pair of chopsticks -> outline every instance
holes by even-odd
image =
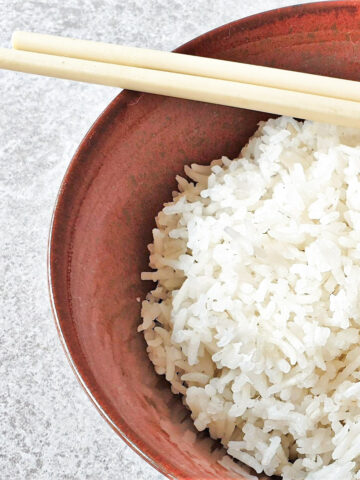
[[[13,49],[0,48],[0,68],[78,81],[118,87],[139,91],[229,106],[256,110],[274,114],[290,116],[344,126],[360,127],[360,82],[303,73],[196,56],[89,41],[72,39],[49,35],[18,31],[13,34],[12,41]]]

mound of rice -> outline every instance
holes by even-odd
[[[158,374],[165,375],[175,393],[181,393],[198,430],[208,429],[213,438],[220,439],[230,456],[267,475],[280,475],[285,480],[360,480],[360,135],[360,131],[281,117],[263,123],[236,160],[224,157],[206,166],[193,165],[184,169],[191,181],[178,177],[179,190],[157,216],[150,252],[150,267],[156,271],[143,273],[142,279],[156,281],[157,285],[142,304],[142,325],[150,358]]]

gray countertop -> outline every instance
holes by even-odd
[[[121,480],[159,480],[163,477],[132,451],[110,428],[100,416],[75,379],[58,339],[49,304],[46,273],[46,255],[49,224],[57,192],[68,163],[82,138],[95,119],[117,93],[116,89],[8,72],[0,71],[0,239],[1,295],[0,372],[0,478],[15,480],[58,480],[62,479]],[[200,34],[230,21],[265,10],[293,4],[287,0],[81,0],[0,0],[0,46],[8,46],[13,29],[22,29],[131,45],[170,50]]]

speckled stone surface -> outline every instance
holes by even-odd
[[[0,71],[0,269],[1,273],[0,342],[0,480],[86,480],[159,480],[164,478],[123,443],[99,415],[75,379],[62,350],[53,321],[48,298],[46,271],[46,256],[48,232],[53,207],[61,180],[75,149],[94,120],[117,93],[116,89]],[[24,29],[76,37],[170,50],[198,35],[224,23],[264,10],[289,5],[291,0],[127,0],[0,0],[0,46],[8,46],[13,29]]]

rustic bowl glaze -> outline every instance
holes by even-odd
[[[143,337],[135,331],[139,322],[140,306],[136,297],[143,297],[152,286],[151,282],[140,282],[140,272],[147,268],[147,245],[151,239],[154,217],[175,187],[175,175],[181,173],[185,164],[195,161],[204,164],[222,155],[235,156],[253,133],[259,120],[269,117],[261,113],[159,96],[123,91],[109,106],[91,128],[74,156],[63,181],[55,209],[51,231],[49,254],[49,280],[54,314],[61,339],[75,374],[101,413],[120,436],[150,463],[169,478],[182,479],[222,480],[235,478],[216,462],[224,451],[204,434],[198,434],[194,444],[195,432],[180,399],[171,394],[168,384],[155,374],[146,354]],[[268,12],[228,24],[206,34],[179,48],[180,52],[346,78],[360,81],[360,3],[355,0],[302,5]]]

